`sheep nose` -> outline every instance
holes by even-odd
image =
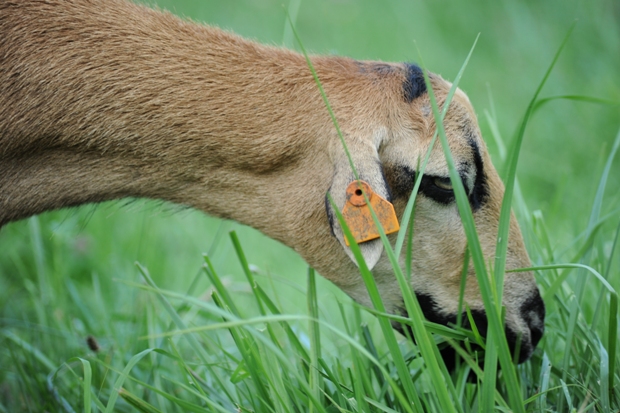
[[[529,359],[543,336],[544,330],[545,308],[544,303],[537,289],[523,303],[518,310],[517,318],[521,319],[519,324],[527,328],[518,331],[510,325],[505,325],[505,332],[506,338],[511,354],[519,364],[524,362]],[[476,312],[474,315],[474,321],[481,335],[486,336],[488,328],[488,321],[484,312]]]
[[[505,325],[506,339],[511,353],[520,364],[530,358],[535,348],[542,338],[544,331],[545,307],[539,292],[535,290],[525,300],[521,306],[516,309],[515,318],[520,319],[516,324],[520,331],[515,330],[511,323]],[[442,324],[455,324],[456,316],[442,315],[431,295],[416,293],[425,317],[430,321]],[[480,335],[486,337],[488,329],[488,321],[485,312],[481,310],[471,310],[472,318]],[[453,370],[455,366],[456,351],[449,346],[441,350],[441,355],[449,370]],[[471,327],[467,315],[463,314],[462,320],[464,327]]]
[[[525,355],[523,350],[519,356],[519,363],[527,360],[543,336],[544,330],[545,308],[544,303],[537,289],[521,306],[520,311],[520,315],[527,325],[530,333],[529,341],[529,345],[524,348],[525,351],[530,350]]]

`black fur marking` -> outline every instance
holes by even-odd
[[[334,225],[335,219],[334,214],[331,208],[331,205],[329,201],[327,194],[324,199],[325,204],[325,208],[330,228],[330,231],[333,237],[336,237],[334,230]]]
[[[405,63],[405,69],[406,71],[405,76],[406,78],[403,84],[403,95],[404,99],[407,103],[411,103],[413,100],[422,95],[427,91],[422,70],[419,66],[415,65],[416,64]]]
[[[456,315],[447,315],[442,313],[433,298],[427,294],[417,292],[416,296],[421,307],[424,315],[427,320],[438,324],[447,325],[451,324],[455,326],[457,319]],[[471,310],[472,316],[478,330],[482,336],[486,336],[488,327],[488,322],[485,312],[480,310]],[[463,327],[470,328],[471,326],[468,317],[463,313],[462,322]]]
[[[488,200],[489,192],[486,175],[484,170],[484,166],[478,145],[470,133],[467,136],[469,145],[471,146],[476,170],[476,178],[474,183],[474,187],[470,195],[470,203],[473,211],[478,210]]]
[[[401,199],[403,198],[408,199],[413,189],[416,177],[416,172],[408,167],[407,166],[391,164],[384,164],[386,176],[386,181],[390,189],[392,195],[394,199]]]

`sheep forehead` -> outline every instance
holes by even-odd
[[[420,105],[422,109],[418,108],[412,108],[413,127],[404,127],[396,136],[395,143],[399,150],[394,150],[390,158],[404,164],[421,163],[433,142],[433,147],[427,168],[427,172],[432,172],[436,174],[447,175],[447,165],[440,139],[433,140],[436,128],[433,116],[423,116],[424,106],[428,104],[428,99],[421,99]],[[444,119],[443,126],[457,168],[464,168],[473,162],[474,152],[474,147],[482,152],[486,152],[486,147],[482,141],[476,119],[466,96],[461,92],[461,96],[455,96]]]
[[[387,146],[384,150],[380,151],[382,160],[388,164],[406,166],[413,170],[417,171],[424,161],[432,143],[432,139],[423,136],[420,138],[419,133],[413,132],[395,142],[395,144]],[[449,134],[450,148],[455,164],[458,170],[470,174],[474,164],[474,155],[471,143],[462,134],[455,136]],[[438,176],[448,176],[448,167],[441,142],[437,139],[434,144],[425,169],[426,174]],[[481,146],[477,144],[477,149]]]

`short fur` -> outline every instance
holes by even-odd
[[[222,30],[186,22],[172,15],[120,0],[0,0],[0,225],[49,210],[125,197],[142,197],[160,199],[197,208],[209,214],[245,223],[295,249],[306,261],[359,302],[369,304],[367,293],[337,223],[327,219],[334,211],[323,201],[328,190],[339,208],[343,208],[346,187],[354,178],[334,127],[303,56],[288,50],[259,45]],[[420,69],[412,65],[354,61],[348,58],[315,56],[311,59],[335,113],[359,173],[379,194],[387,198],[393,185],[396,214],[402,215],[419,160],[427,152],[435,127]],[[432,297],[433,311],[446,318],[456,313],[460,276],[466,241],[455,203],[451,200],[441,201],[432,177],[447,178],[447,166],[440,145],[434,147],[426,173],[427,177],[416,205],[412,287],[417,293]],[[470,194],[485,194],[473,201],[475,220],[486,257],[493,258],[500,210],[504,188],[490,160],[472,108],[465,94],[457,91],[444,124],[455,159]],[[530,355],[543,329],[544,309],[531,273],[506,274],[504,299],[508,329],[522,336],[525,358]],[[397,312],[403,300],[380,241],[361,244],[388,309]],[[526,267],[530,264],[515,217],[511,221],[507,268]],[[472,310],[484,310],[473,268],[469,270],[465,298]],[[441,105],[451,85],[436,75],[431,75],[431,83]],[[536,311],[524,314],[523,303],[536,301]]]

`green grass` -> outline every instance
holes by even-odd
[[[399,1],[301,2],[295,25],[306,48],[315,52],[345,54],[356,58],[416,61],[454,81],[478,33],[482,34],[459,85],[470,95],[495,163],[509,188],[516,176],[513,202],[547,307],[546,334],[531,360],[514,368],[509,365],[498,319],[489,326],[498,351],[486,351],[487,367],[499,358],[503,370],[480,370],[467,352],[460,368],[450,376],[432,354],[446,341],[460,348],[477,339],[474,334],[422,323],[413,294],[406,297],[412,326],[421,338],[419,349],[392,331],[377,294],[373,293],[375,309],[362,309],[322,278],[314,275],[294,252],[250,229],[170,205],[141,201],[112,203],[50,213],[6,226],[0,233],[0,411],[255,411],[259,412],[524,411],[619,411],[620,401],[615,290],[619,290],[620,163],[613,157],[619,141],[620,83],[616,72],[620,64],[619,8],[612,1],[524,3],[493,2],[434,4]],[[182,15],[225,27],[268,43],[294,45],[280,2],[235,2],[158,2]],[[575,28],[536,101],[535,93],[575,17]],[[497,283],[501,284],[501,269],[488,287],[486,307],[498,309]],[[482,274],[486,265],[475,252],[475,232],[467,231],[473,260]],[[89,335],[99,343],[97,352],[87,347]],[[361,271],[370,292],[374,290],[372,277]],[[459,205],[467,227],[467,205]],[[395,255],[408,242],[401,237]],[[567,94],[569,99],[546,99]]]

